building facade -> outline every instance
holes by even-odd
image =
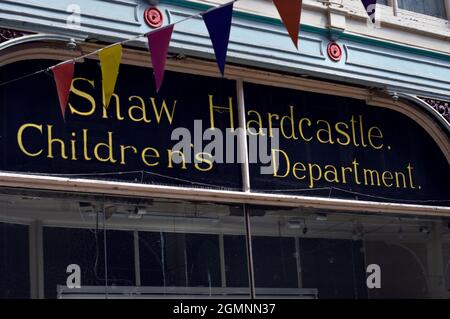
[[[376,24],[371,23],[360,0],[319,1],[303,0],[298,50],[293,46],[271,0],[242,0],[235,2],[225,77],[220,76],[206,27],[198,14],[228,1],[159,0],[66,0],[0,0],[0,110],[1,114],[0,209],[0,298],[143,298],[164,297],[245,298],[450,298],[450,26],[450,0],[421,1],[401,0],[377,1]],[[109,108],[103,108],[102,81],[97,54],[76,63],[66,115],[63,120],[50,67],[133,37],[124,47],[116,90]],[[138,35],[184,19],[176,25],[170,45],[164,86],[156,93],[146,39]]]

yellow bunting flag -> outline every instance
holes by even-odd
[[[121,63],[122,51],[122,46],[120,44],[110,47],[106,48],[102,50],[98,53],[100,61],[102,74],[103,101],[105,109],[108,107],[115,88],[116,82],[118,76],[120,63]]]

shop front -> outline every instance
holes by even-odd
[[[6,298],[148,298],[160,297],[251,298],[448,298],[450,286],[450,260],[448,139],[432,118],[421,111],[405,112],[404,104],[382,96],[370,99],[368,90],[313,80],[292,79],[286,86],[286,76],[268,75],[256,70],[250,78],[250,69],[233,68],[235,76],[225,79],[214,77],[212,64],[197,72],[203,62],[171,63],[163,90],[156,94],[150,68],[141,66],[141,62],[122,64],[114,100],[106,110],[103,106],[98,64],[91,59],[77,65],[66,115],[62,118],[51,78],[45,73],[17,81],[1,88],[1,239],[2,248],[1,297]],[[55,61],[39,58],[14,62],[2,67],[2,79],[15,78],[26,72],[45,68]],[[247,139],[238,130],[245,125]],[[130,61],[136,52],[128,52]]]

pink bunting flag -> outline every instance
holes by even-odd
[[[54,78],[56,85],[60,106],[61,114],[62,112],[63,119],[65,119],[65,113],[71,87],[71,85],[74,73],[74,65],[73,61],[70,62],[56,65],[51,69],[54,75]]]
[[[151,32],[147,34],[148,44],[153,66],[156,86],[156,91],[159,92],[163,82],[166,62],[168,50],[174,27],[174,25],[169,25],[158,30]]]

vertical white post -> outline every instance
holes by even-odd
[[[243,133],[239,135],[240,137],[240,143],[239,143],[241,159],[241,165],[243,188],[243,192],[250,192],[251,188],[249,170],[248,147],[247,138],[245,104],[243,83],[243,79],[237,79],[237,94],[238,106],[239,126]],[[246,244],[248,268],[250,295],[252,299],[256,298],[254,273],[252,249],[252,244],[251,225],[250,216],[246,204],[243,205],[246,236]]]
[[[248,147],[246,125],[245,102],[244,97],[243,80],[238,78],[237,83],[237,99],[238,107],[239,127],[243,133],[239,135],[240,139],[239,148],[239,152],[241,156],[241,169],[242,173],[243,191],[246,192],[250,192],[251,187],[250,184],[249,163],[248,156]]]
[[[447,20],[450,21],[450,0],[445,0],[445,4],[446,14]]]
[[[392,7],[393,8],[393,12],[394,16],[397,16],[398,14],[398,4],[397,0],[388,0],[388,5]]]

